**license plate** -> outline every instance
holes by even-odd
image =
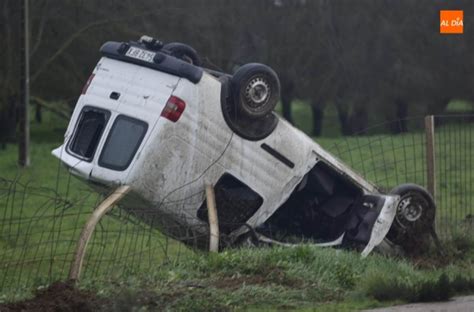
[[[152,63],[154,58],[156,54],[155,52],[151,52],[140,48],[134,47],[130,47],[126,53],[125,55],[129,57],[147,62]]]

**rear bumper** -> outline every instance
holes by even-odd
[[[84,161],[73,156],[66,152],[64,144],[50,152],[54,156],[59,159],[62,163],[68,170],[72,174],[80,178],[85,180],[89,180],[92,169],[92,164]]]

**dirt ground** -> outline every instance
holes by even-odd
[[[100,299],[92,292],[77,289],[72,282],[56,282],[49,287],[38,291],[34,298],[19,302],[4,304],[0,304],[0,312],[12,312],[23,311],[27,312],[32,311],[44,311],[49,312],[55,311],[74,312],[79,311],[83,312],[96,311],[105,304],[105,299]]]
[[[34,311],[59,312],[89,312],[103,310],[110,302],[106,299],[97,297],[93,292],[77,289],[72,282],[57,282],[45,289],[39,290],[34,298],[19,302],[4,304],[0,304],[0,312],[18,312],[22,311],[27,312]],[[400,312],[404,311],[411,312],[420,312],[424,311],[441,312],[474,312],[474,295],[469,296],[456,297],[449,301],[445,302],[421,303],[416,303],[370,310],[366,310],[366,312]],[[240,278],[233,280],[221,280],[219,286],[226,288],[236,288],[243,282]],[[259,284],[265,281],[256,276],[255,280],[246,280],[245,283],[255,284]]]
[[[449,301],[445,302],[421,303],[409,304],[370,310],[365,310],[368,312],[421,312],[429,311],[432,312],[474,312],[474,295],[470,295],[472,296],[456,297]]]

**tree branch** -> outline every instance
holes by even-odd
[[[47,60],[40,65],[34,74],[32,74],[30,78],[31,82],[34,82],[47,67],[59,56],[80,36],[85,32],[89,30],[106,24],[113,23],[121,22],[127,20],[131,20],[140,17],[157,14],[155,12],[146,12],[122,18],[116,19],[107,19],[93,22],[86,25],[81,28],[74,33],[65,40],[62,44]]]
[[[60,117],[65,119],[69,121],[71,113],[65,110],[62,110],[59,108],[38,97],[31,97],[31,100],[35,102],[40,106],[54,113]]]
[[[73,43],[75,39],[88,30],[102,25],[111,21],[109,20],[103,20],[94,22],[93,22],[83,27],[70,36],[56,51],[56,52],[49,57],[45,62],[41,64],[34,74],[30,78],[31,82],[34,82],[45,69],[59,56]]]
[[[33,56],[37,51],[41,43],[47,18],[46,19],[45,9],[48,5],[49,0],[45,0],[45,2],[42,8],[41,13],[41,18],[40,23],[38,29],[38,33],[36,37],[36,40],[30,52],[30,58],[34,57]]]

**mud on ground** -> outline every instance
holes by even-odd
[[[82,311],[86,312],[91,311],[97,311],[106,304],[106,299],[97,297],[93,292],[79,289],[75,287],[72,281],[66,282],[56,282],[52,284],[47,288],[38,290],[34,298],[12,303],[0,304],[0,312],[12,312],[23,311],[27,312],[32,311],[38,311],[55,312],[59,311],[70,312]]]

